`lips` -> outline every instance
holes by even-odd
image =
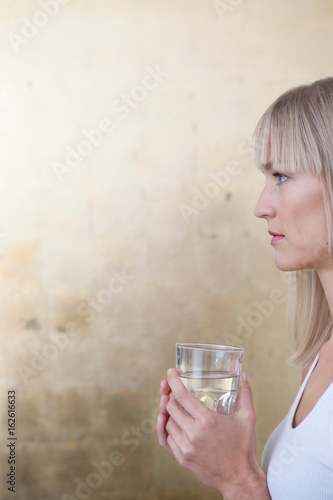
[[[271,241],[271,245],[275,245],[274,244],[282,239],[286,238],[285,237],[284,235],[276,233],[272,231],[268,231],[269,234],[273,237]]]

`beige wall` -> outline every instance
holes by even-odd
[[[2,500],[15,498],[6,488],[7,458],[7,391],[15,388],[17,401],[17,495],[20,500],[42,500],[78,498],[132,500],[218,499],[219,495],[203,486],[159,447],[152,428],[160,380],[174,363],[176,341],[200,340],[241,345],[246,349],[244,366],[251,381],[257,413],[258,458],[267,437],[289,408],[299,384],[300,372],[284,365],[290,350],[284,324],[285,286],[282,275],[275,269],[265,223],[254,219],[252,210],[262,186],[262,176],[254,170],[248,140],[258,119],[272,100],[289,87],[330,75],[333,57],[333,6],[329,0],[228,0],[218,2],[197,0],[143,1],[84,0],[1,0],[0,122],[1,126],[0,237],[0,319],[1,323],[0,378]],[[90,485],[90,490],[77,489],[79,482]],[[104,468],[98,474],[95,465],[104,462]],[[210,196],[200,199],[199,192]]]

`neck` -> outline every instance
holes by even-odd
[[[326,268],[317,270],[319,279],[320,280],[323,287],[326,298],[332,315],[333,317],[333,267],[331,268]]]
[[[323,288],[328,304],[332,316],[333,318],[333,265],[332,268],[325,268],[317,270],[318,276]],[[332,334],[327,343],[327,346],[331,345],[333,348],[333,336]]]

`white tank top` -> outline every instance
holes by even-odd
[[[301,386],[294,402],[285,418],[271,434],[264,448],[262,456],[262,467],[267,475],[268,486],[272,500],[333,500],[333,382],[327,389],[310,413],[306,417],[296,428],[292,427],[295,412],[309,378],[319,359],[319,352]]]

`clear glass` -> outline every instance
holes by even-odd
[[[227,415],[232,415],[235,402],[238,393],[240,376],[244,352],[243,348],[224,345],[196,343],[176,343],[176,368],[181,371],[180,377],[185,386],[192,393],[209,408],[222,414]]]

